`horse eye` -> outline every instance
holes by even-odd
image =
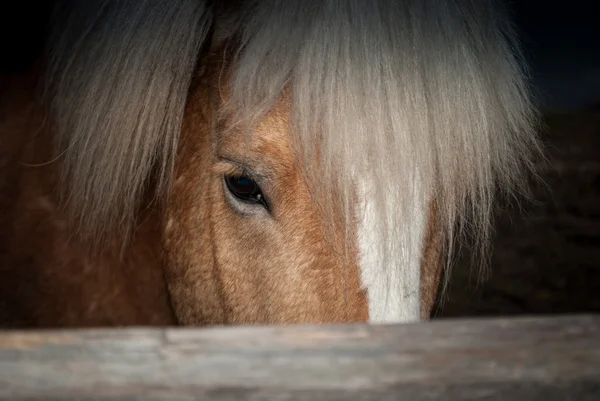
[[[268,206],[259,186],[255,181],[244,175],[240,176],[225,176],[225,182],[228,189],[235,197],[244,202],[262,204],[268,210]]]

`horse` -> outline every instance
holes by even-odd
[[[55,4],[44,50],[27,70],[3,78],[0,123],[0,326],[30,328],[150,325],[365,324],[404,323],[430,319],[436,303],[444,293],[458,247],[470,244],[477,269],[485,268],[493,224],[493,212],[498,202],[525,194],[538,147],[536,110],[528,83],[527,67],[508,9],[494,0],[214,0],[174,0],[123,2],[100,0],[67,0]]]

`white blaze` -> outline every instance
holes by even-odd
[[[373,194],[373,189],[369,182],[363,182],[361,190],[362,207],[359,211],[359,220],[358,233],[362,284],[367,290],[370,323],[395,323],[416,321],[420,320],[420,263],[426,215],[421,199],[416,194],[410,208],[405,208],[407,216],[399,220],[404,222],[398,237],[388,239],[394,242],[395,250],[387,255],[388,259],[387,267],[383,259],[385,250],[382,233],[381,222],[384,217],[382,211],[378,210],[374,201],[370,200],[369,194]],[[401,199],[386,199],[390,204]]]

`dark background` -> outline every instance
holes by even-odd
[[[490,271],[487,280],[479,284],[465,260],[454,269],[450,289],[436,316],[561,314],[563,313],[600,312],[600,27],[596,1],[561,1],[511,0],[509,4],[523,44],[538,105],[543,113],[543,124],[540,134],[546,150],[547,160],[538,164],[543,183],[534,183],[535,202],[523,202],[520,210],[515,208],[499,213]]]
[[[435,316],[500,315],[594,312],[600,312],[600,23],[593,1],[573,0],[568,1],[506,0],[521,36],[538,104],[543,113],[544,123],[540,133],[547,152],[547,160],[539,163],[540,172],[545,184],[534,183],[535,202],[523,202],[522,210],[514,209],[499,213],[497,230],[489,278],[479,284],[464,262],[460,262],[453,272],[451,288]],[[53,1],[3,2],[0,6],[0,67],[3,73],[21,70],[31,64],[40,50],[44,34],[44,25]]]
[[[541,107],[561,110],[582,108],[600,102],[600,25],[598,15],[598,3],[592,0],[552,1],[530,0],[510,0],[508,3],[513,12],[514,18],[520,32],[525,51],[532,70],[533,82],[536,86]]]

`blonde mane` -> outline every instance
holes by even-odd
[[[159,194],[169,188],[188,90],[197,66],[197,59],[210,27],[212,16],[204,1],[190,0],[155,1],[151,0],[128,1],[72,0],[63,8],[58,8],[54,17],[54,31],[49,44],[49,58],[46,75],[46,89],[56,127],[58,152],[63,155],[62,186],[67,208],[80,236],[97,242],[115,228],[127,233],[135,222],[135,215],[152,173],[158,173],[157,190]]]
[[[434,201],[449,247],[465,234],[471,235],[482,252],[489,241],[492,211],[498,189],[507,194],[524,193],[533,155],[538,151],[536,132],[537,116],[531,102],[516,36],[504,10],[495,1],[385,0],[266,0],[245,2],[230,21],[237,21],[231,32],[240,45],[234,61],[229,110],[237,110],[238,119],[253,123],[271,109],[287,87],[290,91],[294,125],[289,133],[303,156],[306,173],[317,185],[317,200],[325,205],[334,201],[343,206],[349,221],[356,204],[356,186],[368,187],[366,194],[375,203],[381,232],[379,273],[394,277],[388,285],[404,287],[411,272],[401,267],[411,258],[405,245],[415,239],[409,235],[415,200],[424,204]],[[159,166],[160,192],[168,188],[187,92],[208,27],[214,23],[212,11],[198,0],[149,1],[125,2],[85,2],[69,19],[53,48],[49,72],[56,120],[61,134],[59,145],[65,156],[64,175],[72,208],[84,232],[99,234],[110,224],[131,225],[142,190],[155,166]],[[331,199],[331,185],[341,188],[339,199]]]

